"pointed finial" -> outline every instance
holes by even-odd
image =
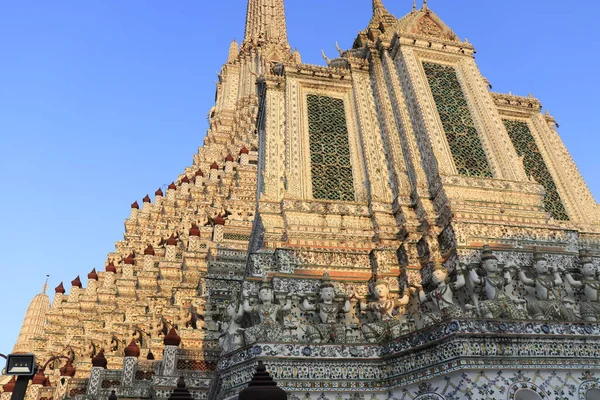
[[[50,275],[46,275],[45,283],[44,284],[42,288],[42,293],[45,294],[46,294],[48,283],[48,282]]]
[[[336,40],[335,45],[336,49],[339,53],[340,56],[344,55],[343,54],[343,52],[339,45],[337,41]]]
[[[423,10],[427,10],[428,9],[427,2],[429,0],[423,0],[423,4],[422,8]]]
[[[383,0],[373,0],[372,5],[374,14],[380,11],[384,8],[382,1]]]
[[[327,63],[329,66],[330,60],[326,55],[323,49],[322,51],[322,56],[323,58]]]

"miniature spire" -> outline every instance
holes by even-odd
[[[239,52],[239,47],[237,42],[234,38],[230,45],[228,57],[228,62],[232,62],[236,59]]]
[[[413,0],[413,6],[412,11],[415,12],[417,11],[417,1],[415,0]]]
[[[423,10],[427,10],[428,9],[427,2],[429,0],[423,0],[422,10],[423,8]]]
[[[246,23],[244,42],[255,44],[259,44],[266,41],[271,42],[278,42],[285,45],[285,47],[289,47],[287,35],[287,31],[284,8],[284,0],[248,0]]]
[[[382,0],[372,0],[373,13],[374,15],[381,14],[388,14],[388,12],[383,4]]]

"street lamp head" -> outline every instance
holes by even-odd
[[[9,354],[7,358],[6,369],[6,374],[16,376],[33,376],[35,373],[36,365],[35,358],[35,354]]]

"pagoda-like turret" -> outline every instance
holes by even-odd
[[[47,280],[44,284],[41,292],[33,298],[26,312],[24,320],[16,343],[13,349],[13,353],[25,352],[23,353],[31,352],[31,350],[34,346],[33,339],[41,337],[43,333],[46,320],[46,314],[50,308],[50,297],[46,294],[47,286]]]

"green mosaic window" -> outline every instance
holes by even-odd
[[[557,220],[569,220],[555,183],[545,163],[533,136],[526,122],[510,120],[503,120],[505,126],[516,150],[519,157],[522,157],[525,170],[526,173],[533,178],[544,187],[546,192],[544,200],[545,210],[550,213]]]
[[[493,177],[487,158],[478,134],[463,91],[454,68],[424,61],[423,65],[436,105],[454,161],[457,170],[460,175],[479,177]]]
[[[343,99],[314,95],[308,95],[307,97],[312,185],[313,197],[317,199],[355,201],[353,182],[353,175],[350,158],[349,140]]]

